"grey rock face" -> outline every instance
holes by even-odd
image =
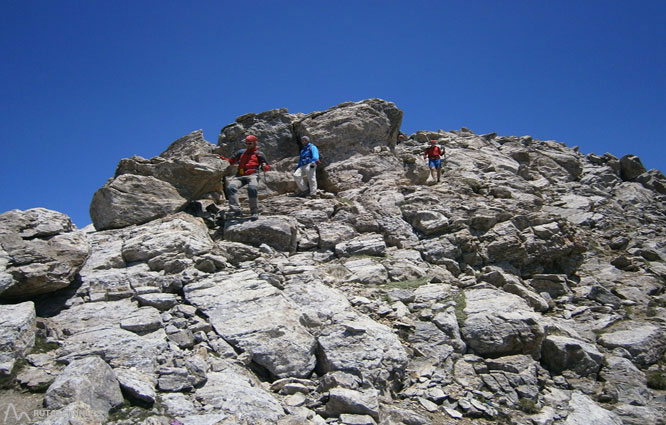
[[[232,345],[249,353],[253,361],[265,368],[273,375],[280,378],[289,376],[306,377],[313,371],[315,364],[314,352],[315,348],[315,339],[299,322],[300,313],[278,290],[249,271],[228,276],[205,279],[197,283],[185,287],[185,298],[204,312],[209,318],[217,333]]]
[[[253,376],[249,375],[247,371],[230,363],[218,372],[210,373],[207,384],[196,391],[197,398],[207,405],[233,418],[251,423],[277,423],[280,418],[284,416],[284,410],[276,399],[269,393],[263,389]]]
[[[186,424],[403,424],[512,422],[518,424],[661,424],[666,414],[661,389],[666,349],[666,201],[662,173],[643,169],[637,157],[584,154],[561,143],[514,136],[478,135],[468,129],[418,132],[395,142],[402,114],[391,102],[372,99],[345,103],[320,112],[293,115],[283,109],[244,115],[222,130],[216,147],[205,141],[200,130],[173,142],[159,157],[122,159],[115,176],[94,198],[95,224],[78,232],[63,214],[40,209],[0,214],[0,291],[12,291],[0,310],[0,361],[4,368],[0,383],[38,392],[57,381],[76,381],[64,368],[95,357],[112,369],[126,399],[118,420],[106,420],[108,407],[91,407],[92,400],[72,402],[51,414],[44,423],[78,422],[132,425],[163,424],[176,420]],[[218,214],[226,209],[221,182],[235,171],[215,155],[231,155],[248,133],[256,134],[273,168],[260,181],[260,219],[253,221]],[[310,135],[325,160],[318,170],[319,189],[316,199],[291,196],[299,135]],[[447,148],[442,182],[432,182],[422,153],[432,138]],[[50,282],[36,292],[16,281],[19,272]],[[64,253],[78,261],[54,260]],[[16,298],[35,302],[12,305]],[[40,343],[31,348],[35,333]]]
[[[14,305],[0,305],[0,378],[10,375],[13,370],[17,360],[23,359],[32,348],[35,342],[36,326],[36,316],[33,302],[26,302]]]
[[[28,297],[52,292],[70,285],[90,253],[90,247],[82,231],[78,231],[65,214],[41,208],[36,208],[25,211],[13,210],[0,214],[0,297],[11,298]]]
[[[638,176],[635,180],[639,182],[645,187],[666,196],[666,178],[661,171],[652,169]]]

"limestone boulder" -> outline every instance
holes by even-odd
[[[386,389],[396,386],[405,373],[405,368],[408,361],[407,353],[397,337],[389,328],[364,316],[357,316],[333,326],[327,327],[318,339],[319,358],[324,372],[343,371],[355,375],[378,389]]]
[[[329,192],[338,193],[355,189],[365,183],[372,182],[378,185],[392,185],[405,177],[405,170],[395,155],[390,152],[387,146],[381,148],[377,147],[372,152],[361,154],[355,151],[349,153],[348,157],[329,164],[321,170],[321,188]]]
[[[365,154],[372,153],[376,147],[385,147],[394,148],[402,120],[403,112],[392,103],[379,99],[370,99],[357,102],[346,102],[321,112],[315,112],[308,114],[294,123],[295,132],[299,136],[308,135],[318,147],[325,159],[325,163],[335,162],[348,158],[356,153]]]
[[[662,327],[648,322],[639,322],[627,321],[603,334],[598,339],[599,344],[609,349],[622,348],[626,349],[631,355],[633,362],[641,367],[647,367],[659,361],[666,352],[666,333]]]
[[[617,395],[617,401],[631,405],[642,406],[648,405],[651,395],[647,385],[647,379],[645,373],[639,369],[628,359],[620,357],[611,356],[607,361],[599,376],[605,381],[606,390]]]
[[[203,387],[196,390],[196,396],[199,401],[207,406],[217,414],[222,414],[213,420],[204,422],[192,421],[186,421],[186,423],[218,423],[222,419],[227,419],[223,422],[231,423],[276,424],[285,414],[284,409],[276,398],[262,387],[260,382],[243,368],[231,363],[224,363],[220,366],[221,370],[210,373],[207,382]]]
[[[108,412],[97,411],[84,401],[76,400],[61,409],[53,410],[49,410],[48,416],[43,420],[39,422],[42,425],[82,424],[104,424],[108,419]]]
[[[278,216],[261,216],[259,220],[253,221],[233,220],[229,220],[225,223],[224,232],[224,239],[233,242],[238,242],[258,247],[263,243],[279,251],[286,252],[295,252],[298,240],[298,229],[296,220],[290,217]]]
[[[565,425],[586,425],[594,423],[600,425],[620,425],[623,423],[620,417],[616,414],[602,407],[596,403],[589,397],[579,391],[574,391],[571,396],[570,400],[568,404],[569,409],[569,413],[564,422]]]
[[[113,368],[123,367],[136,369],[145,373],[153,373],[158,366],[158,361],[161,355],[168,352],[167,336],[162,329],[150,333],[139,335],[131,331],[123,329],[119,326],[108,328],[98,327],[85,332],[78,333],[67,338],[63,342],[61,347],[56,350],[57,359],[61,362],[69,362],[95,354],[99,354]]]
[[[51,333],[58,336],[62,343],[55,352],[58,359],[68,362],[88,356],[92,352],[99,354],[113,367],[126,367],[151,372],[156,368],[158,356],[167,349],[166,336],[163,330],[157,327],[162,322],[152,307],[139,307],[137,303],[127,299],[86,303],[73,306],[48,319],[47,326]]]
[[[378,234],[364,234],[347,241],[345,241],[335,245],[335,251],[337,256],[344,257],[359,255],[380,256],[384,256],[386,251],[386,244],[382,236]]]
[[[132,225],[146,223],[157,218],[163,217],[176,212],[187,204],[187,199],[181,196],[171,184],[151,176],[145,176],[130,174],[122,174],[106,183],[103,187],[97,190],[93,196],[90,207],[90,214],[93,224],[97,230],[103,230],[126,227]]]
[[[258,149],[264,153],[268,161],[272,164],[289,157],[298,157],[300,150],[300,145],[293,129],[293,124],[303,114],[290,114],[286,108],[281,108],[258,113],[249,113],[238,117],[235,122],[222,128],[218,138],[218,151],[225,156],[229,157],[240,149],[245,149],[244,139],[247,135],[254,134],[258,139]],[[318,146],[318,141],[312,140]],[[298,162],[296,158],[293,167]]]
[[[533,311],[523,299],[515,295],[492,289],[480,289],[465,290],[466,305],[464,312],[466,318],[461,327],[461,333],[466,344],[477,354],[488,357],[495,357],[518,354],[528,354],[538,358],[540,354],[541,346],[544,336],[544,327],[537,314]]]
[[[640,175],[635,180],[639,182],[644,186],[657,192],[663,195],[666,195],[666,178],[662,172],[655,169],[651,169]]]
[[[109,411],[122,405],[124,400],[116,377],[111,367],[98,356],[92,356],[71,362],[49,387],[45,395],[44,404],[47,409],[61,409],[77,401],[84,402],[95,411],[107,416]]]
[[[361,391],[343,388],[332,388],[329,392],[329,399],[326,405],[326,411],[329,416],[351,416],[366,415],[377,420],[379,419],[379,407],[378,394],[377,390],[371,389]]]
[[[128,394],[130,398],[144,402],[148,404],[153,404],[156,400],[156,394],[154,378],[149,375],[140,372],[133,369],[119,368],[114,370],[117,379],[121,389],[124,393]]]
[[[126,262],[147,261],[160,256],[189,258],[210,252],[214,247],[214,242],[208,234],[208,230],[202,219],[193,217],[185,213],[180,213],[147,223],[132,230],[123,244],[121,252],[123,258]]]
[[[90,247],[84,232],[76,229],[67,215],[42,208],[36,208],[23,211],[13,210],[0,214],[0,297],[13,298],[24,298],[56,291],[70,285],[90,254]]]
[[[599,351],[595,345],[569,337],[553,335],[550,335],[544,339],[541,353],[544,364],[546,364],[549,370],[560,373],[565,370],[572,370],[581,376],[596,375],[602,367],[604,357]]]
[[[0,305],[0,378],[8,376],[11,374],[17,361],[25,358],[34,345],[36,332],[36,316],[34,303],[30,301],[12,305]]]
[[[163,152],[159,156],[147,159],[136,156],[120,160],[116,170],[115,178],[125,174],[144,176],[150,176],[167,183],[174,187],[182,197],[188,200],[202,199],[205,195],[212,193],[220,194],[222,190],[222,179],[225,169],[229,166],[227,162],[220,159],[218,155],[213,152],[215,146],[204,139],[202,130],[197,130],[175,141]]]
[[[289,281],[284,290],[284,294],[296,305],[302,313],[302,321],[305,326],[312,329],[313,334],[320,332],[325,326],[336,323],[347,318],[351,315],[353,316],[351,305],[344,293],[339,290],[326,285],[317,279],[313,278],[309,280],[299,279],[295,277]]]
[[[647,171],[639,157],[630,154],[623,156],[620,160],[620,175],[623,180],[628,181],[635,181],[639,176]]]

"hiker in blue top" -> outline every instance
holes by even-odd
[[[310,138],[307,136],[302,136],[300,142],[302,147],[300,152],[300,156],[296,171],[293,175],[300,192],[298,196],[316,198],[317,190],[316,169],[319,162],[319,153],[317,147],[310,142]]]

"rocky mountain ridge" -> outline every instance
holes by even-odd
[[[199,130],[177,140],[156,158],[122,158],[114,175],[91,199],[92,226],[77,230],[65,214],[40,208],[0,213],[0,376],[8,391],[37,393],[49,417],[33,419],[34,423],[197,424],[392,424],[507,423],[519,424],[664,424],[666,377],[666,180],[659,170],[645,170],[637,156],[586,155],[559,142],[493,134],[478,135],[469,130],[419,132],[399,140],[402,112],[392,103],[373,98],[307,114],[292,114],[283,109],[244,115],[222,129],[215,146]],[[274,168],[260,177],[260,220],[224,219],[223,183],[235,170],[217,156],[234,152],[243,136],[253,133]],[[323,154],[318,199],[297,199],[292,175],[298,153],[298,138],[308,134]],[[443,183],[432,184],[422,153],[431,138],[447,149]]]

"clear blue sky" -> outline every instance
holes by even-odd
[[[203,128],[205,138],[215,144],[220,129],[242,114],[284,107],[293,113],[323,110],[342,102],[376,97],[391,101],[404,111],[403,131],[469,128],[475,132],[534,137],[580,147],[583,153],[637,154],[647,168],[666,169],[666,1],[558,0],[367,1],[363,0],[310,1],[36,0],[1,0],[0,5],[0,85],[2,142],[0,150],[0,211],[44,207],[67,213],[80,228],[90,223],[88,209],[93,193],[113,175],[119,159],[136,155],[149,158],[162,152],[171,142],[192,131]]]

